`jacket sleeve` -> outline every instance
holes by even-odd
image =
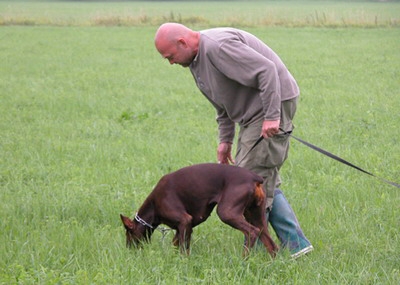
[[[278,120],[280,117],[281,93],[281,88],[277,68],[273,62],[245,44],[240,41],[235,39],[232,39],[223,43],[218,50],[218,54],[214,60],[214,63],[218,69],[229,78],[240,83],[241,84],[258,90],[263,106],[265,120]]]
[[[217,113],[216,120],[218,124],[218,129],[219,133],[218,134],[220,143],[224,142],[233,143],[233,141],[235,134],[235,124],[229,117],[224,109],[220,107],[211,100],[206,96],[205,96],[215,108]]]

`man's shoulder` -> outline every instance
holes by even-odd
[[[203,47],[204,49],[209,50],[218,49],[225,43],[233,39],[238,39],[238,34],[242,31],[232,28],[227,27],[225,28],[214,28],[201,31],[200,43]]]
[[[240,30],[234,28],[228,27],[221,27],[217,28],[213,28],[200,31],[201,35],[204,35],[210,38],[219,39],[234,35],[241,32]]]

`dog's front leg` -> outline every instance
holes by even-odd
[[[172,241],[172,242],[175,247],[179,247],[179,232],[177,229],[176,232]]]
[[[191,226],[187,226],[187,227],[181,230],[179,230],[179,242],[180,250],[182,254],[190,255],[190,244],[192,231],[192,227]]]
[[[177,235],[179,243],[179,245],[181,253],[189,255],[190,253],[190,243],[192,231],[192,218],[189,214],[185,214],[180,219],[177,231]]]
[[[172,243],[175,247],[179,247],[181,253],[189,255],[190,253],[190,248],[191,230],[189,236],[185,233],[189,232],[186,230],[182,230],[183,234],[182,235],[180,230],[176,230],[176,232],[173,238]]]

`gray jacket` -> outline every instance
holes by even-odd
[[[216,28],[202,31],[201,33],[198,53],[190,66],[191,71],[198,87],[208,100],[213,104],[217,111],[217,120],[219,127],[219,136],[220,142],[233,142],[236,122],[241,126],[246,126],[263,118],[267,120],[280,120],[281,101],[292,99],[299,95],[299,89],[295,80],[282,61],[276,53],[264,43],[253,35],[241,30],[230,28]]]

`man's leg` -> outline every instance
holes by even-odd
[[[246,168],[262,176],[265,180],[264,185],[267,195],[267,214],[269,214],[269,222],[274,229],[283,246],[289,249],[293,257],[296,258],[314,249],[305,237],[300,227],[296,217],[286,198],[280,190],[275,190],[281,185],[281,180],[279,174],[279,169],[283,164],[287,157],[289,148],[289,137],[283,133],[278,134],[271,138],[265,139],[256,146],[251,152],[246,154],[260,135],[263,121],[263,119],[240,129],[238,140],[238,148],[236,156],[236,161],[241,161],[238,166]],[[282,103],[281,114],[281,127],[286,131],[291,131],[293,128],[292,120],[296,110],[297,98]]]
[[[278,166],[269,168],[265,167],[258,167],[251,163],[257,161],[259,158],[264,156],[271,148],[272,140],[266,141],[265,140],[243,159],[240,165],[242,167],[248,168],[262,176],[265,180],[264,185],[267,195],[268,204],[266,211],[267,219],[273,228],[282,244],[280,245],[285,248],[288,248],[293,258],[297,258],[313,250],[313,248],[301,229],[295,214],[281,190],[277,189],[281,183]],[[272,145],[272,148],[277,148],[280,144]]]
[[[296,258],[301,256],[312,251],[313,247],[309,241],[305,236],[301,228],[294,212],[283,193],[280,189],[276,189],[274,194],[274,198],[271,211],[267,214],[267,218],[277,235],[281,243],[281,247],[288,248],[293,258]]]

